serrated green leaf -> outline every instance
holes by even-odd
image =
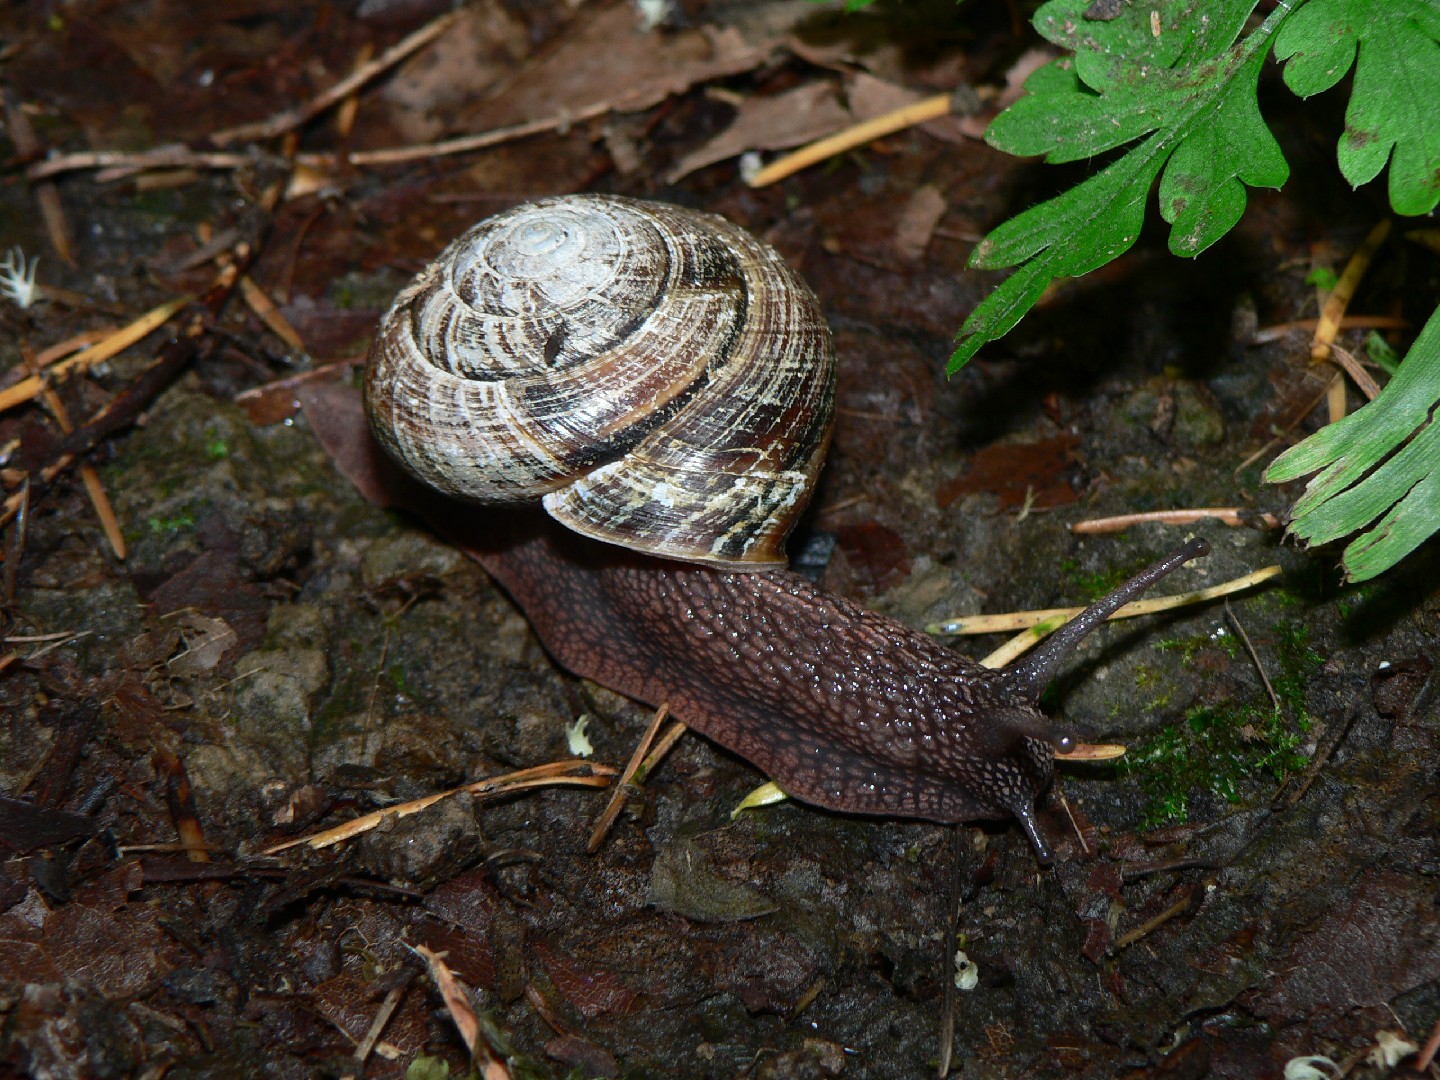
[[[1255,4],[1254,0],[1167,0],[1143,4],[1127,4],[1117,18],[1103,21],[1084,17],[1093,0],[1052,0],[1037,11],[1032,23],[1044,39],[1073,53],[1102,57],[1107,55],[1124,57],[1134,64],[1163,68],[1192,63],[1204,57],[1217,55],[1235,41]]]
[[[1036,302],[1056,276],[1077,276],[1106,263],[1133,245],[1143,224],[1145,202],[1150,186],[1169,154],[1156,135],[1122,159],[1053,200],[1027,210],[994,230],[972,253],[971,265],[983,268],[1023,264],[974,309],[960,330],[959,341],[948,366],[952,372],[965,364],[983,344],[1007,333]],[[1024,262],[1043,250],[1047,256]],[[1086,240],[1077,244],[1076,229]]]
[[[1296,94],[1306,97],[1332,87],[1355,65],[1355,77],[1337,156],[1342,173],[1354,187],[1370,181],[1390,163],[1389,198],[1396,213],[1413,216],[1427,213],[1440,203],[1440,125],[1434,121],[1440,106],[1440,0],[1310,0],[1276,35],[1275,54],[1286,61],[1284,79]]]
[[[1435,311],[1391,381],[1374,401],[1352,414],[1314,434],[1276,459],[1265,472],[1267,482],[1280,483],[1316,472],[1293,509],[1290,531],[1305,542],[1319,545],[1364,530],[1346,549],[1343,560],[1348,580],[1365,580],[1388,569],[1440,528],[1440,369],[1440,312]]]
[[[969,260],[973,267],[992,270],[1016,265],[1042,251],[1053,251],[1058,265],[1052,276],[1074,276],[1104,264],[1132,246],[1143,223],[1145,201],[1149,187],[1170,153],[1157,135],[1099,173],[1057,197],[1025,211],[994,229],[977,247]],[[1084,234],[1086,243],[1078,243],[1077,226]]]
[[[1159,200],[1162,217],[1173,225],[1169,242],[1172,253],[1182,256],[1197,256],[1235,226],[1248,202],[1244,186],[1280,188],[1288,178],[1288,166],[1279,145],[1258,111],[1256,88],[1265,53],[1258,49],[1214,102],[1215,122],[1200,125],[1174,153],[1160,183]]]
[[[1291,12],[1277,8],[1259,29],[1235,43],[1257,0],[1162,0],[1127,6],[1117,18],[1105,22],[1084,18],[1087,0],[1050,0],[1035,14],[1035,27],[1047,39],[1077,51],[1071,67],[1060,61],[1042,68],[1025,83],[1028,93],[994,120],[985,134],[989,143],[1010,153],[1044,155],[1051,162],[1081,160],[1143,139],[1122,157],[1081,185],[1002,224],[975,249],[970,265],[989,269],[1026,264],[971,313],[960,333],[949,370],[957,370],[984,344],[1009,330],[1057,277],[1072,276],[1101,266],[1129,248],[1139,233],[1150,186],[1161,173],[1161,211],[1172,226],[1170,245],[1176,254],[1196,255],[1233,227],[1246,206],[1246,186],[1280,186],[1288,176],[1288,165],[1258,111],[1255,88],[1271,34]]]

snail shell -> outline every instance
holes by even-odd
[[[370,347],[365,401],[372,429],[387,451],[418,478],[445,493],[480,502],[542,501],[547,513],[578,533],[643,552],[732,569],[766,569],[784,564],[783,542],[807,501],[829,441],[835,377],[832,341],[814,294],[772,248],[718,216],[620,197],[587,195],[538,200],[488,219],[459,237],[396,298]]]

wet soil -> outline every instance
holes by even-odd
[[[849,24],[808,14],[793,39],[754,27],[798,18],[787,6],[722,11],[690,4],[657,33],[676,47],[697,27],[772,34],[758,56],[617,113],[474,154],[350,171],[257,213],[270,166],[174,175],[163,186],[78,172],[58,182],[77,262],[57,259],[19,171],[0,190],[0,239],[43,255],[40,279],[134,314],[213,281],[215,264],[189,261],[208,227],[258,246],[252,273],[303,337],[297,354],[236,299],[213,321],[199,355],[132,425],[91,454],[130,546],[123,562],[109,550],[80,483],[68,473],[37,496],[6,542],[6,641],[0,705],[0,1073],[60,1077],[462,1075],[465,1047],[414,947],[444,952],[514,1076],[909,1077],[934,1074],[941,1040],[947,920],[979,976],[954,1009],[955,1076],[1276,1077],[1300,1053],[1348,1060],[1390,1030],[1422,1043],[1440,1013],[1440,712],[1435,683],[1440,550],[1432,543],[1374,584],[1341,586],[1331,552],[1298,553],[1273,528],[1147,526],[1082,538],[1067,527],[1084,518],[1154,509],[1232,505],[1281,515],[1296,492],[1262,484],[1263,464],[1320,421],[1304,332],[1253,345],[1252,327],[1315,315],[1310,269],[1338,265],[1373,223],[1384,195],[1352,194],[1333,174],[1324,120],[1272,101],[1297,181],[1282,193],[1256,193],[1237,232],[1192,263],[1170,259],[1153,225],[1130,254],[1091,278],[1063,284],[1019,328],[949,380],[942,374],[950,337],[992,281],[963,267],[978,234],[1063,182],[1059,171],[916,130],[758,192],[726,161],[665,184],[666,170],[728,123],[736,102],[867,69],[912,87],[997,81],[1025,46],[1005,12],[870,13]],[[593,856],[584,849],[604,793],[547,787],[491,799],[463,794],[324,851],[261,856],[269,845],[480,778],[570,757],[566,727],[585,714],[596,761],[622,765],[649,719],[648,710],[555,668],[520,615],[479,566],[405,514],[373,507],[342,477],[286,391],[261,408],[243,392],[362,352],[374,320],[411,273],[472,221],[529,196],[577,189],[663,198],[723,213],[773,242],[812,282],[833,325],[842,365],[833,453],[796,545],[834,539],[822,583],[918,627],[947,616],[1081,603],[1198,531],[1215,551],[1167,589],[1195,588],[1278,562],[1282,576],[1241,599],[1104,629],[1068,663],[1045,702],[1093,741],[1128,744],[1125,764],[1062,769],[1070,816],[1046,812],[1058,863],[1042,870],[1018,829],[1001,822],[959,828],[847,817],[789,803],[731,814],[764,776],[696,734],[683,737]],[[436,14],[435,6],[235,3],[202,17],[165,4],[57,4],[45,20],[4,13],[10,85],[50,146],[141,149],[280,112]],[[482,128],[505,95],[398,91],[365,95],[350,145],[361,150]],[[482,23],[497,78],[520,79],[573,40],[597,9],[497,4]],[[1424,315],[1440,285],[1436,258],[1392,241],[1351,310]],[[125,321],[89,305],[0,306],[3,366],[72,334]],[[7,483],[44,464],[58,437],[36,404],[0,416]],[[84,418],[136,378],[164,344],[163,333],[60,391]],[[940,193],[945,210],[919,247],[895,242],[921,191]],[[302,148],[335,145],[325,117],[303,129]],[[198,826],[209,861],[189,859],[177,841]],[[800,58],[807,47],[846,51],[846,65]],[[980,656],[1000,638],[955,643]]]

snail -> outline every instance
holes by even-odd
[[[1042,864],[1053,858],[1036,820],[1035,801],[1051,787],[1055,750],[1072,746],[1073,736],[1038,710],[1039,697],[1063,658],[1109,614],[1209,547],[1197,538],[1127,581],[1012,665],[996,671],[784,569],[783,543],[808,499],[830,436],[836,360],[817,298],[773,249],[718,216],[620,197],[584,195],[539,200],[485,220],[457,239],[398,296],[373,339],[365,376],[365,405],[375,439],[408,474],[450,497],[489,504],[538,498],[545,512],[512,512],[485,539],[481,562],[523,610],[547,650],[564,668],[652,706],[668,701],[673,716],[758,767],[794,798],[838,811],[946,822],[1016,818]]]

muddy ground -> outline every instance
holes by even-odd
[[[1431,543],[1376,583],[1342,586],[1332,551],[1297,552],[1274,527],[1152,526],[1081,538],[1067,528],[1083,518],[1158,509],[1230,505],[1281,516],[1297,492],[1261,483],[1263,465],[1321,421],[1305,330],[1256,343],[1256,328],[1315,316],[1314,268],[1337,268],[1384,211],[1384,192],[1347,190],[1330,156],[1343,102],[1297,105],[1267,79],[1262,97],[1296,178],[1283,192],[1256,192],[1238,230],[1193,263],[1171,259],[1156,227],[1111,268],[1060,287],[1017,330],[949,380],[942,374],[952,335],[995,278],[964,269],[976,239],[1008,215],[1081,174],[1004,157],[956,127],[906,131],[765,190],[745,186],[732,152],[692,168],[734,122],[753,120],[738,149],[783,145],[754,111],[786,93],[841,111],[875,88],[998,87],[1034,40],[1006,6],[909,5],[847,17],[806,6],[687,4],[647,31],[629,6],[472,5],[438,42],[364,88],[348,131],[326,110],[298,131],[227,141],[240,166],[65,173],[54,180],[75,263],[59,258],[10,124],[0,243],[42,257],[37,280],[57,291],[26,310],[0,303],[3,367],[84,330],[105,330],[217,280],[213,254],[252,245],[251,276],[300,335],[299,351],[233,296],[155,398],[90,454],[129,548],[117,559],[73,470],[39,483],[62,438],[36,402],[0,414],[8,494],[31,476],[29,510],[7,530],[0,756],[0,1074],[63,1077],[460,1076],[466,1049],[415,946],[444,952],[512,1076],[911,1077],[934,1073],[941,1043],[945,928],[952,915],[979,982],[957,1000],[954,1076],[1278,1077],[1290,1057],[1321,1053],[1369,1078],[1388,1071],[1363,1059],[1383,1031],[1423,1044],[1440,1013],[1440,713],[1434,688],[1440,549]],[[1193,588],[1278,563],[1279,579],[1232,601],[1103,630],[1066,667],[1045,703],[1095,741],[1129,745],[1124,765],[1065,767],[1061,781],[1087,845],[1059,813],[1043,821],[1060,857],[1041,870],[1018,829],[849,818],[790,803],[730,813],[763,776],[696,734],[683,737],[594,856],[584,850],[603,792],[547,787],[490,799],[464,794],[323,851],[261,855],[271,845],[479,778],[571,757],[565,728],[585,713],[596,762],[622,765],[649,719],[648,710],[557,669],[485,571],[410,517],[366,503],[319,446],[295,389],[245,393],[362,354],[374,321],[407,278],[472,221],[528,197],[583,189],[661,198],[723,213],[774,243],[810,280],[831,320],[842,365],[833,452],[801,536],[835,539],[823,584],[919,627],[944,616],[1081,603],[1197,531],[1215,551],[1165,589]],[[216,132],[283,113],[442,13],[438,5],[225,2],[20,4],[2,11],[6,92],[46,150],[216,149]],[[1350,310],[1425,319],[1440,291],[1437,258],[1397,236],[1381,252]],[[282,156],[415,145],[543,116],[576,121],[470,153],[296,173]],[[90,417],[171,348],[163,331],[59,391],[74,418]],[[955,642],[980,656],[1000,637]]]

